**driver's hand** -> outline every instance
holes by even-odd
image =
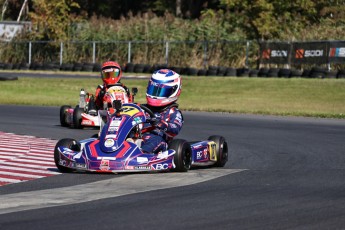
[[[163,131],[166,131],[168,127],[168,123],[163,120],[160,120],[159,124],[156,125],[157,128]]]
[[[150,123],[151,125],[156,127],[160,124],[160,120],[159,120],[156,118],[152,118],[150,121]]]

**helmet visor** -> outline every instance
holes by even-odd
[[[120,70],[117,68],[108,68],[103,70],[102,71],[102,78],[104,79],[115,78],[119,76],[120,74]]]
[[[158,97],[169,97],[176,91],[177,87],[178,86],[167,86],[162,84],[154,83],[150,81],[147,90],[147,94],[151,96]]]

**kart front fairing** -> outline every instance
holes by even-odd
[[[103,127],[99,138],[90,138],[76,143],[77,148],[58,147],[60,154],[60,165],[77,170],[86,171],[116,172],[131,171],[144,171],[167,170],[174,168],[174,156],[175,152],[174,150],[170,150],[157,154],[143,153],[137,145],[131,142],[127,142],[126,139],[132,128],[146,121],[145,113],[140,107],[134,104],[124,104],[123,107],[122,112],[110,116],[108,121]]]

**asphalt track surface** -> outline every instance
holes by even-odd
[[[0,229],[8,230],[15,229],[138,229],[264,229],[345,229],[345,121],[307,118],[289,118],[211,113],[184,112],[185,123],[179,138],[190,140],[200,140],[214,134],[222,135],[227,139],[230,150],[229,161],[224,168],[205,168],[191,170],[187,173],[131,174],[87,174],[83,173],[65,174],[0,187],[0,209],[4,210],[0,217]],[[78,139],[89,137],[96,132],[92,129],[78,130],[59,127],[58,107],[41,107],[0,105],[0,131],[56,139],[67,137]],[[4,206],[11,201],[21,203],[19,210],[9,212]],[[54,204],[45,203],[45,199],[48,195],[52,199],[56,199]],[[23,206],[30,204],[37,207],[26,210]]]

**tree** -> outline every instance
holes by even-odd
[[[32,20],[33,26],[35,29],[33,34],[36,38],[44,40],[65,40],[69,38],[70,25],[78,19],[75,16],[70,14],[72,8],[79,8],[78,4],[72,0],[33,0],[33,6],[34,12],[29,13]]]
[[[221,4],[227,9],[230,14],[233,14],[236,19],[237,25],[246,31],[248,38],[253,39],[269,39],[278,38],[280,33],[288,28],[292,28],[297,29],[304,26],[313,20],[314,20],[317,14],[315,3],[313,0],[290,1],[272,0],[221,0]]]

